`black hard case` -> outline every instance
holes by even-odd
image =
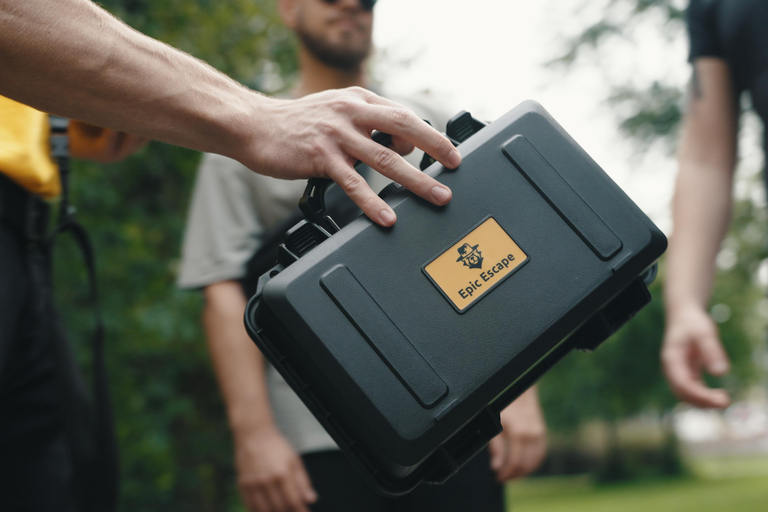
[[[454,171],[435,164],[425,171],[450,187],[455,195],[446,207],[436,207],[402,189],[386,198],[400,220],[391,228],[382,228],[361,216],[286,268],[280,265],[262,277],[258,291],[248,304],[245,317],[248,333],[369,482],[384,495],[404,494],[422,482],[442,483],[500,431],[499,412],[573,348],[593,349],[651,300],[641,276],[667,248],[664,235],[539,104],[526,101],[461,144],[463,163]],[[422,268],[491,216],[528,255],[528,261],[462,313],[452,305]]]

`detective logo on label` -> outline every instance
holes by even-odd
[[[463,312],[529,259],[528,257],[493,217],[489,217],[460,240],[424,266],[423,270],[433,283],[459,312]]]
[[[483,262],[482,253],[478,249],[479,245],[472,246],[468,243],[464,243],[458,250],[460,256],[457,260],[457,262],[461,261],[466,266],[470,268],[482,268],[482,260]]]

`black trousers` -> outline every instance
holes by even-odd
[[[367,484],[339,450],[305,454],[303,459],[313,485],[320,499],[311,507],[312,512],[493,512],[504,512],[504,487],[495,480],[495,475],[490,468],[490,460],[487,449],[482,451],[444,484],[438,486],[422,485],[406,496],[391,498],[380,496]]]
[[[52,299],[47,287],[40,285],[30,266],[36,263],[44,266],[46,256],[39,248],[25,242],[17,232],[0,222],[0,511],[47,511],[53,512],[70,510],[72,473],[69,452],[60,405],[59,383],[61,378],[56,363],[55,336],[61,335],[60,329],[51,328]]]

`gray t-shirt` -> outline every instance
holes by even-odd
[[[194,188],[183,245],[178,285],[182,288],[195,289],[226,280],[236,280],[245,277],[247,262],[259,247],[261,234],[282,222],[294,211],[306,184],[304,180],[292,181],[281,180],[254,173],[235,160],[215,154],[205,154],[201,163]],[[301,453],[337,448],[334,442],[274,368],[267,365],[267,382],[272,410],[278,427],[295,449]],[[388,97],[412,109],[421,117],[430,121],[437,129],[444,130],[449,116],[428,106],[426,99],[392,97]],[[390,180],[373,171],[367,179],[375,192],[387,185]],[[417,168],[422,156],[422,151],[414,151],[405,158]]]

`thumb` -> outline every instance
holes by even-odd
[[[718,337],[714,336],[705,336],[699,342],[699,348],[704,366],[709,373],[715,376],[722,376],[728,372],[730,366],[728,357]]]

